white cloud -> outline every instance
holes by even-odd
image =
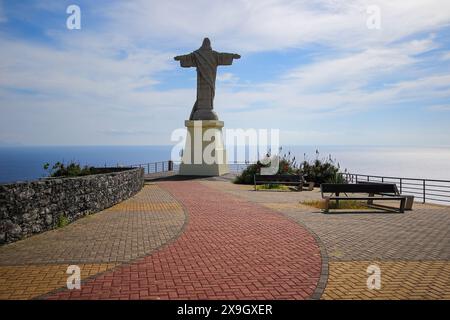
[[[333,0],[309,1],[279,0],[264,0],[255,2],[243,0],[217,1],[196,0],[188,1],[174,1],[168,2],[140,0],[131,2],[122,2],[107,9],[106,15],[110,17],[112,28],[119,28],[134,39],[154,40],[165,46],[178,45],[199,46],[202,38],[208,35],[213,41],[213,46],[227,50],[238,50],[242,52],[275,50],[302,46],[313,43],[336,47],[351,48],[390,43],[420,32],[427,32],[435,30],[450,23],[450,3],[437,0],[421,0],[399,1],[380,0],[376,1],[368,0],[337,1]],[[382,30],[368,30],[366,24],[367,17],[366,6],[375,4],[381,8]]]
[[[445,112],[450,111],[450,104],[446,104],[448,105],[434,105],[427,107],[428,110],[433,111]]]
[[[412,65],[414,61],[410,54],[401,51],[396,48],[392,49],[384,48],[376,48],[366,50],[362,52],[335,59],[328,59],[292,70],[287,76],[287,81],[291,81],[302,90],[310,90],[316,87],[322,88],[325,86],[331,86],[335,88],[361,86],[377,76],[386,74],[401,68]]]
[[[441,88],[450,88],[450,78],[445,75],[429,76],[425,74],[416,79],[408,79],[409,74],[416,70],[416,63],[421,62],[415,55],[426,52],[436,46],[432,41],[424,40],[420,41],[416,40],[387,48],[375,48],[337,58],[325,58],[292,70],[277,80],[255,86],[250,84],[245,88],[241,87],[238,92],[230,91],[217,96],[217,106],[230,104],[233,112],[249,110],[249,106],[264,107],[279,111],[295,110],[309,114],[331,114],[352,111],[365,111],[369,107],[390,106],[403,101],[416,99],[417,102],[441,95],[447,96],[450,94]],[[370,87],[374,83],[380,83],[375,87]],[[405,77],[398,77],[403,73]],[[421,72],[417,71],[415,77]]]
[[[404,102],[428,105],[436,98],[448,99],[450,95],[450,79],[448,75],[422,70],[420,66],[427,58],[420,55],[440,46],[433,36],[410,40],[413,34],[434,32],[450,21],[449,4],[438,1],[376,1],[382,9],[382,30],[367,30],[365,6],[374,1],[316,1],[278,1],[266,0],[255,2],[240,0],[226,2],[208,1],[140,1],[120,2],[97,10],[106,23],[96,28],[84,28],[78,33],[69,33],[65,30],[47,30],[48,36],[58,43],[57,48],[32,42],[0,38],[0,111],[4,116],[0,121],[0,135],[3,140],[14,132],[14,140],[31,143],[156,144],[168,143],[171,130],[182,125],[195,100],[195,81],[190,89],[177,89],[161,81],[160,74],[179,69],[171,57],[199,46],[204,35],[212,38],[214,49],[247,54],[250,60],[253,52],[299,48],[297,52],[302,55],[303,46],[316,45],[321,47],[312,62],[296,66],[280,75],[249,84],[232,72],[219,72],[215,104],[218,114],[232,127],[254,126],[256,116],[261,127],[285,127],[286,139],[296,139],[297,132],[326,141],[330,135],[342,139],[343,134],[300,129],[321,119],[379,108],[388,108]],[[157,89],[161,83],[167,89]]]
[[[22,42],[6,40],[0,40],[0,45],[3,49],[0,53],[0,66],[4,71],[5,77],[0,78],[0,85],[7,87],[31,88],[42,93],[65,93],[69,95],[74,93],[81,94],[94,94],[98,96],[117,94],[124,90],[134,90],[141,87],[150,86],[157,82],[150,77],[160,71],[169,69],[169,55],[149,50],[137,50],[129,49],[128,58],[119,60],[104,55],[93,48],[89,50],[83,50],[79,48],[71,48],[63,50],[58,50],[44,46]]]
[[[174,116],[179,118],[175,123],[181,123],[195,100],[195,90],[176,89],[168,91],[158,91],[153,86],[158,83],[155,74],[174,68],[171,53],[130,47],[125,48],[128,54],[126,58],[120,59],[112,57],[111,51],[105,55],[99,38],[90,50],[80,49],[75,46],[55,49],[29,42],[0,39],[0,68],[2,75],[0,79],[0,110],[5,117],[1,117],[0,137],[8,136],[8,132],[20,132],[15,140],[36,144],[57,143],[61,144],[72,143],[105,144],[109,143],[156,144],[167,134]],[[105,132],[123,131],[135,132],[134,138],[109,134]],[[147,134],[149,129],[160,134]],[[106,134],[99,135],[100,130]],[[166,136],[165,143],[169,142]]]
[[[169,132],[182,124],[195,100],[195,88],[156,90],[154,85],[158,83],[157,76],[159,72],[178,68],[172,61],[173,53],[127,47],[127,58],[118,59],[98,41],[91,51],[76,49],[83,47],[83,42],[60,51],[43,46],[18,41],[0,40],[0,44],[5,50],[0,53],[0,67],[6,76],[0,79],[0,86],[31,93],[27,94],[4,89],[1,93],[2,113],[10,115],[2,123],[3,129],[0,133],[18,130],[13,123],[24,123],[22,139],[39,143],[48,143],[48,138],[55,143],[83,143],[102,144],[109,143],[156,144],[169,143]],[[417,61],[416,55],[434,47],[434,42],[416,41],[387,48],[376,48],[332,59],[326,58],[289,72],[277,79],[257,84],[245,84],[237,80],[233,73],[220,73],[215,104],[218,113],[232,127],[253,126],[256,115],[260,127],[296,128],[296,124],[314,119],[365,111],[371,108],[387,108],[397,103],[426,101],[436,97],[450,97],[450,75],[433,75],[410,80],[398,81],[368,90],[364,87],[374,79],[380,79],[412,68]],[[296,134],[289,134],[284,139],[295,138]],[[68,122],[63,119],[75,119]]]
[[[232,73],[228,72],[224,72],[226,73],[221,73],[217,74],[217,81],[232,83],[235,83],[240,79]]]

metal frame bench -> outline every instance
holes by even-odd
[[[306,182],[303,177],[304,176],[298,175],[258,175],[254,174],[254,188],[257,192],[257,185],[273,185],[277,184],[282,185],[289,185],[298,187],[298,191],[302,191],[304,186],[307,186],[307,190],[309,191],[313,190],[314,186],[314,182]]]
[[[402,196],[406,197],[405,210],[408,211],[412,210],[413,205],[414,201],[414,195],[410,195],[402,194],[399,192],[398,188],[396,188],[397,196]],[[355,183],[360,184],[387,184],[383,182],[366,181],[358,181]]]
[[[397,186],[394,184],[381,183],[367,184],[362,183],[360,184],[333,184],[325,183],[321,185],[321,193],[322,197],[325,201],[325,213],[329,212],[330,201],[335,201],[339,204],[339,200],[363,200],[367,201],[368,206],[372,206],[381,209],[403,213],[405,209],[406,196],[401,196],[398,191]],[[373,201],[375,200],[390,201],[400,201],[400,205],[399,209],[392,207],[378,204],[374,206]],[[348,196],[347,193],[368,194],[367,196]],[[323,194],[326,193],[331,194],[327,196]],[[345,196],[341,196],[341,194],[345,194]]]

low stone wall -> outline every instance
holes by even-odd
[[[13,242],[38,233],[56,228],[62,221],[71,222],[84,216],[112,206],[134,195],[144,186],[144,168],[110,168],[112,172],[72,178],[52,178],[34,181],[0,185],[0,245]],[[104,172],[109,168],[101,168],[100,172]]]

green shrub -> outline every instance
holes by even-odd
[[[66,216],[62,215],[61,214],[58,218],[57,227],[60,228],[64,227],[69,224],[69,220]]]
[[[316,186],[317,186],[323,183],[329,182],[336,178],[339,172],[339,167],[335,165],[332,160],[321,160],[317,159],[311,162],[305,161],[302,164],[302,168],[301,170],[304,175],[306,180],[310,182],[314,182]]]
[[[300,173],[299,169],[295,167],[295,157],[294,160],[289,160],[291,159],[287,158],[284,157],[280,159],[279,165],[279,169],[277,173],[278,174],[298,174]]]
[[[70,177],[83,176],[93,174],[94,167],[89,167],[87,166],[81,167],[80,164],[72,161],[66,165],[60,162],[56,162],[51,168],[49,163],[44,164],[43,168],[48,171],[50,177]]]
[[[245,169],[234,179],[234,183],[239,184],[253,184],[254,182],[254,175],[260,173],[260,169],[261,165],[259,162],[256,164],[252,164],[250,165]]]
[[[269,167],[270,164],[265,165],[259,161],[255,164],[251,164],[245,169],[235,178],[234,183],[241,184],[254,184],[254,174],[260,174],[261,167]],[[282,158],[281,156],[279,162],[279,166],[277,174],[299,174],[299,170],[296,166],[295,157],[291,158],[290,152],[286,153]],[[270,152],[265,156],[270,158]],[[281,152],[282,148],[280,147],[279,151]]]
[[[342,173],[336,172],[334,176],[332,176],[329,180],[325,181],[328,183],[341,184],[345,184],[349,182],[344,178],[344,177]]]
[[[339,164],[335,164],[335,160],[332,159],[331,155],[326,159],[319,159],[319,151],[316,149],[316,159],[312,161],[306,161],[306,154],[304,154],[305,160],[298,165],[295,157],[291,158],[291,153],[289,152],[280,157],[279,168],[277,174],[303,174],[307,182],[314,182],[316,186],[320,185],[322,183],[347,183],[340,172],[340,168]],[[250,165],[235,178],[234,183],[243,184],[254,184],[254,174],[260,174],[260,168],[264,166],[258,161],[258,163]],[[281,154],[282,148],[279,149]]]

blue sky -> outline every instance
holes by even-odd
[[[195,69],[183,69],[172,59],[176,55],[188,53],[199,47],[204,36],[210,37],[214,50],[238,53],[243,56],[231,66],[221,67],[218,72],[215,108],[227,128],[280,128],[281,144],[326,145],[450,145],[450,3],[438,0],[367,1],[363,0],[279,1],[272,0],[252,1],[239,0],[219,1],[88,1],[0,1],[0,144],[47,145],[115,145],[169,144],[172,130],[182,127],[195,101]],[[66,25],[66,7],[75,3],[81,7],[81,30],[67,30]],[[380,7],[381,29],[370,29],[366,26],[368,5]]]

